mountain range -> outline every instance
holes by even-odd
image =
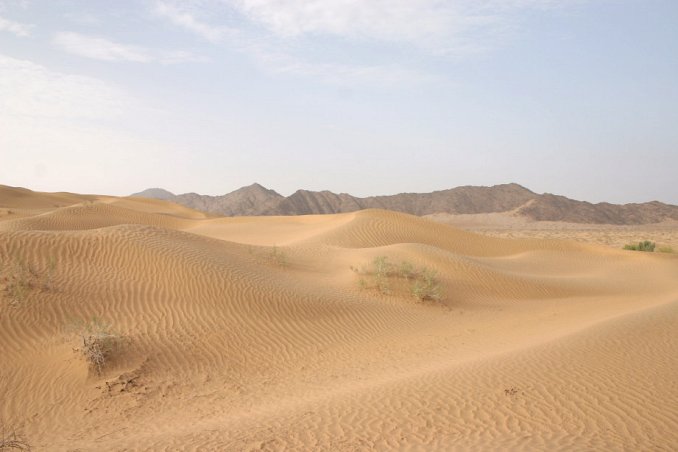
[[[153,188],[131,195],[170,201],[198,210],[226,216],[295,215],[340,213],[372,208],[392,210],[420,216],[439,213],[460,214],[508,213],[536,221],[559,221],[579,223],[629,225],[656,223],[667,220],[678,220],[678,206],[662,203],[657,201],[630,204],[592,203],[570,199],[566,197],[552,194],[538,194],[518,184],[513,183],[491,186],[465,186],[428,193],[404,193],[386,196],[357,197],[344,193],[337,194],[329,191],[318,191],[299,190],[287,197],[256,183],[220,196],[213,196],[188,193],[177,195],[160,188]]]

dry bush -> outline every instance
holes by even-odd
[[[96,372],[100,374],[112,355],[122,344],[122,336],[113,331],[110,323],[95,317],[88,321],[75,321],[71,327],[79,337],[81,342],[81,347],[77,349]]]
[[[20,259],[15,259],[1,280],[4,284],[4,295],[8,298],[11,305],[18,305],[25,301],[29,293],[38,286],[38,273],[34,267]]]
[[[9,267],[4,273],[0,281],[4,286],[3,290],[5,297],[9,299],[9,303],[14,306],[18,306],[25,301],[30,293],[35,289],[40,288],[44,291],[51,291],[53,288],[53,283],[54,273],[56,269],[56,259],[50,256],[43,272],[39,272],[34,265],[16,257]]]
[[[56,269],[56,260],[53,255],[48,258],[47,266],[42,286],[43,291],[49,291],[53,289],[53,283],[54,273]]]
[[[6,432],[4,426],[0,430],[0,451],[30,451],[31,447],[29,443],[20,435],[19,435],[13,430],[10,432]]]

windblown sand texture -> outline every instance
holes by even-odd
[[[316,216],[215,218],[165,201],[42,193],[0,186],[0,421],[23,434],[36,450],[335,450],[677,450],[678,440],[678,255],[634,252],[571,241],[532,239],[504,239],[473,234],[422,218],[380,210]],[[418,302],[408,294],[385,295],[360,288],[351,267],[366,264],[379,255],[437,269],[445,292],[440,302]],[[76,350],[82,345],[69,326],[94,316],[106,319],[125,340],[99,375]],[[10,300],[5,285],[21,265],[30,266],[34,285],[20,301]]]

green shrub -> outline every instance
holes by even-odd
[[[637,244],[628,244],[624,246],[624,249],[627,250],[639,251],[648,252],[654,252],[656,246],[654,242],[649,241],[644,241],[640,242]]]
[[[417,272],[413,264],[407,261],[402,261],[398,270],[400,276],[405,278],[409,280],[409,279],[413,279],[417,277]]]
[[[438,301],[441,297],[441,288],[436,271],[427,269],[422,269],[417,280],[416,278],[411,288],[413,295],[421,301],[428,300],[433,300]]]
[[[421,301],[428,300],[440,300],[442,291],[437,272],[426,267],[416,268],[411,262],[403,261],[398,264],[390,262],[386,256],[379,256],[374,258],[370,265],[359,268],[351,266],[351,270],[359,275],[358,283],[361,289],[375,289],[384,294],[390,294],[394,292],[409,292]]]
[[[387,294],[391,293],[391,287],[389,279],[389,276],[393,270],[393,265],[388,261],[387,257],[383,256],[378,256],[373,261],[373,267],[374,269],[373,274],[378,288],[381,293]]]

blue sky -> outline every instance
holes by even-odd
[[[0,0],[0,183],[47,191],[67,191],[125,195],[154,185],[178,192],[222,194],[256,181],[287,195],[299,188],[351,193],[358,196],[429,191],[457,186],[518,182],[538,192],[550,192],[592,201],[632,202],[656,199],[678,205],[678,1],[568,0],[255,0],[25,1]]]

